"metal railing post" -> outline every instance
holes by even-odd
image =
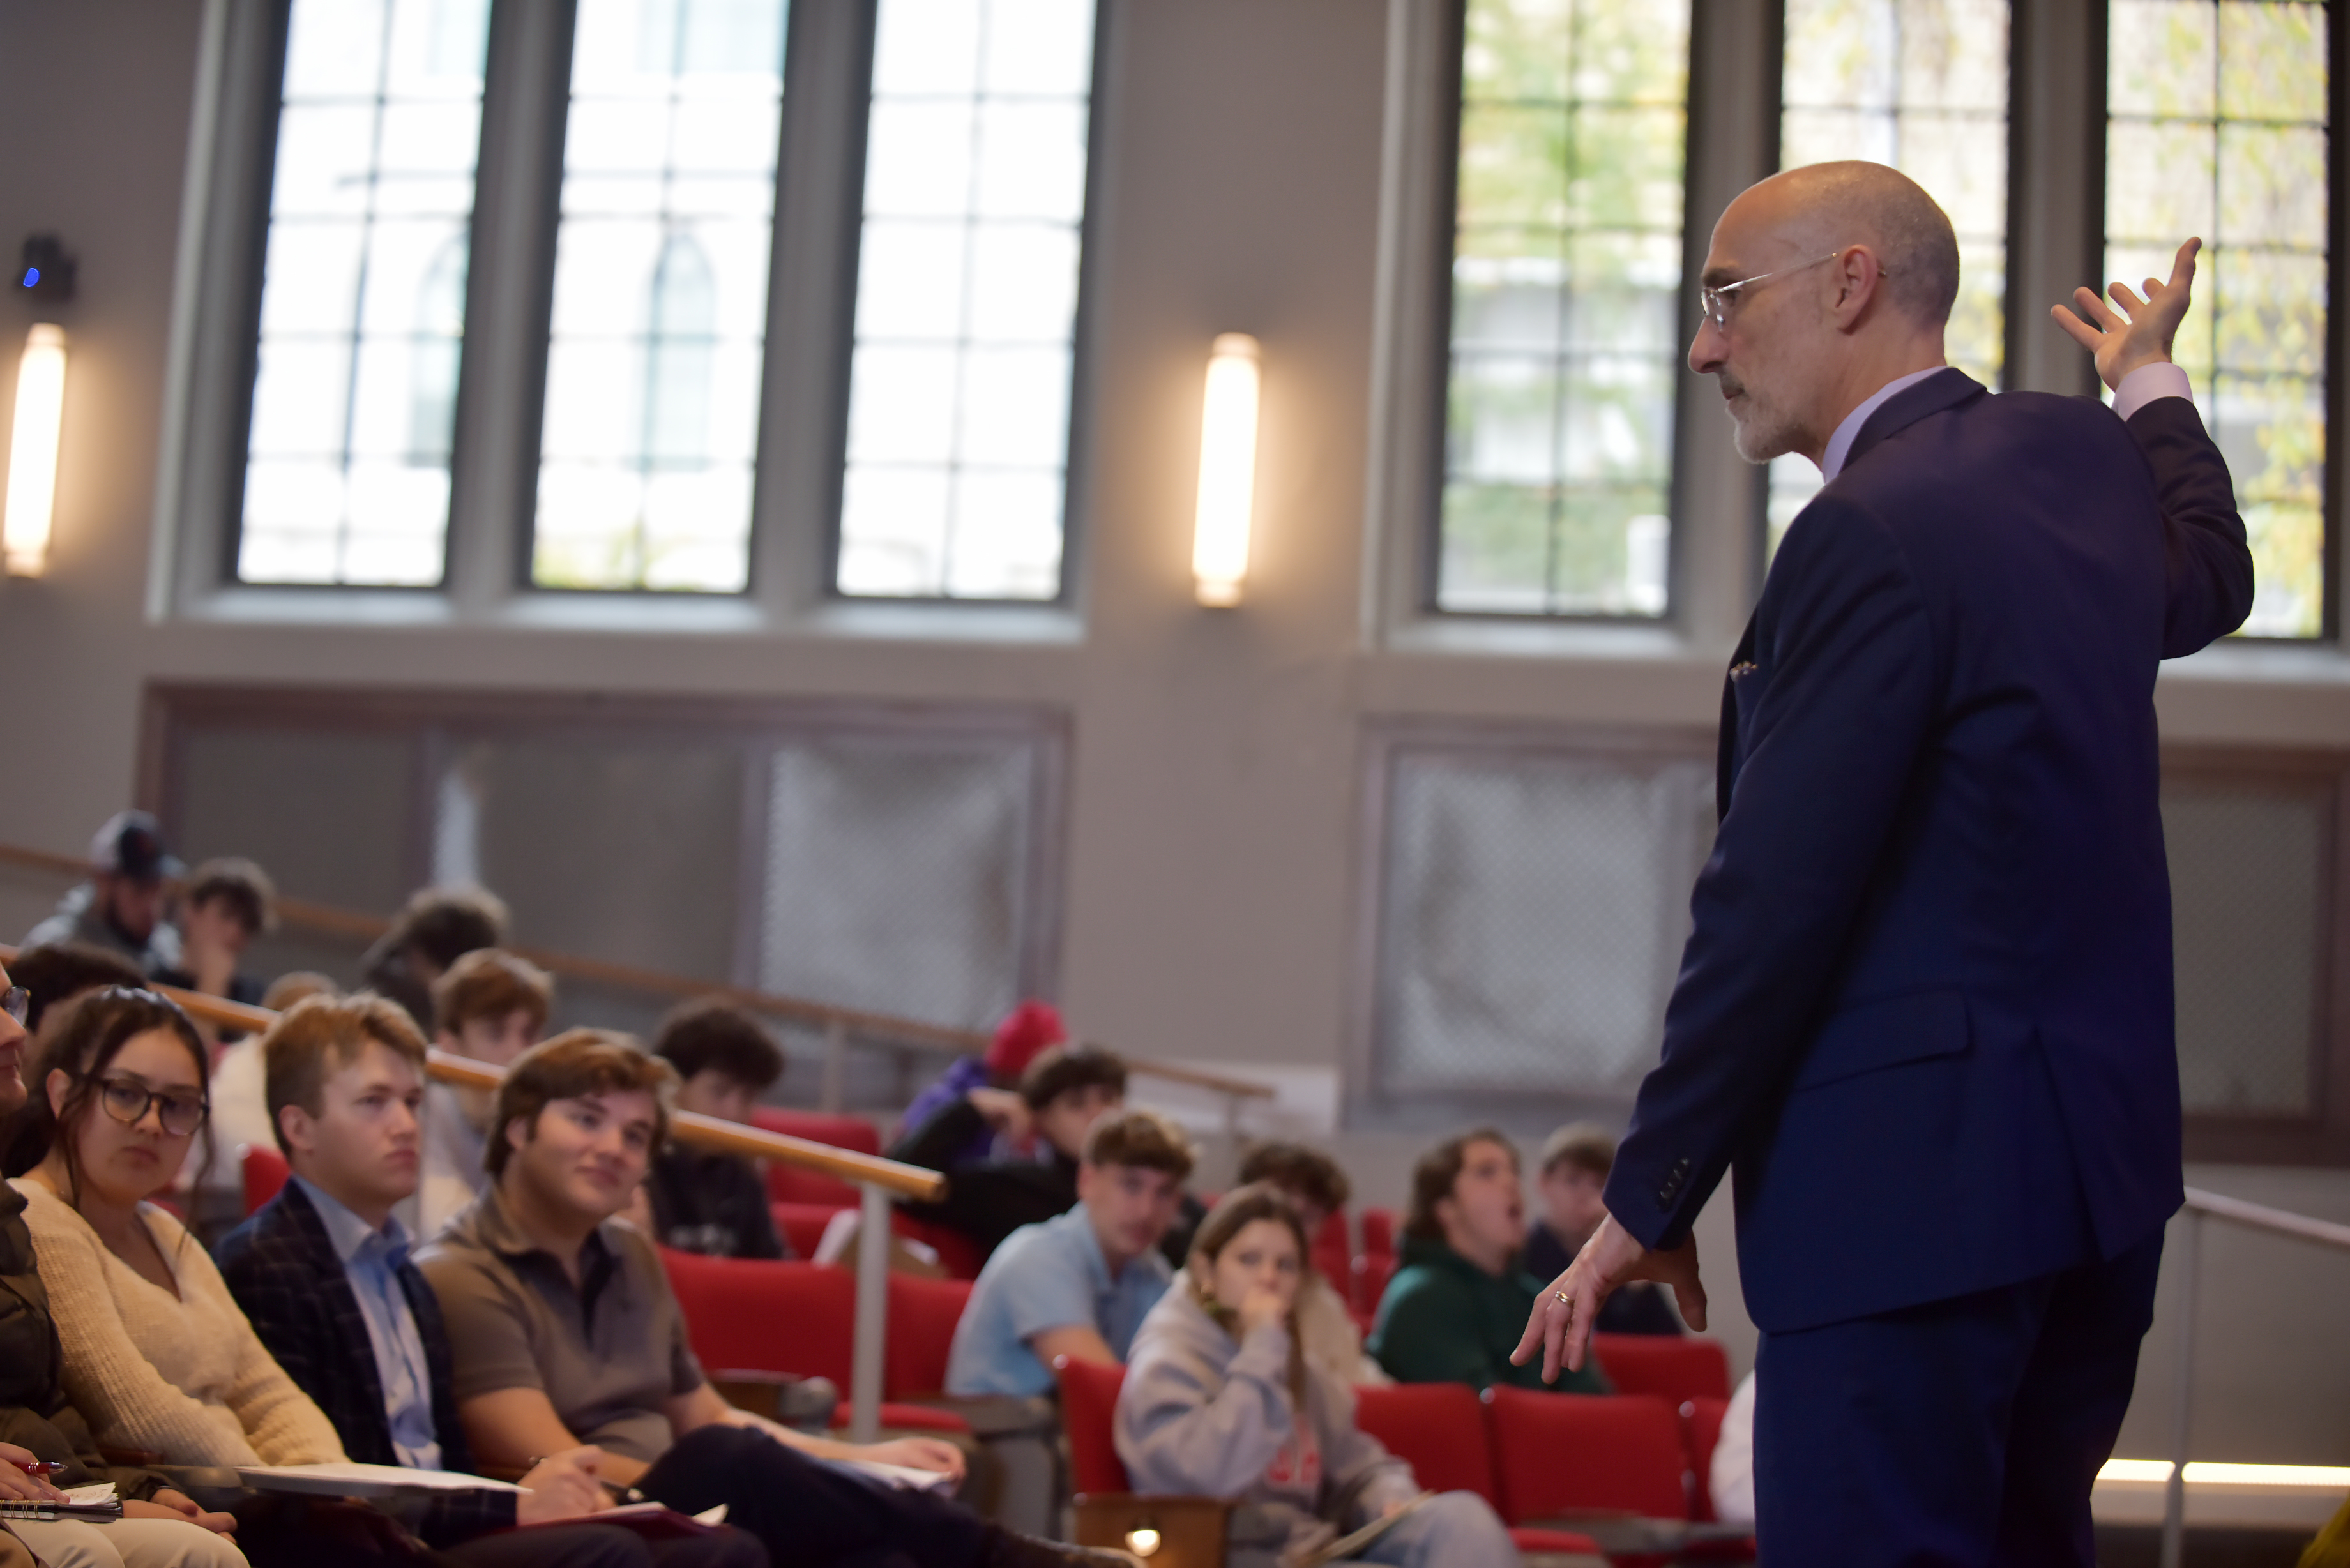
[[[837,1016],[828,1021],[826,1031],[826,1052],[821,1079],[820,1107],[827,1114],[840,1114],[845,1104],[845,1082],[847,1033],[845,1022]]]
[[[862,1184],[850,1398],[850,1440],[864,1444],[875,1441],[879,1429],[879,1412],[882,1388],[887,1329],[889,1262],[892,1243],[890,1195],[879,1185]]]
[[[2173,1367],[2173,1403],[2170,1455],[2172,1469],[2168,1481],[2160,1555],[2161,1568],[2183,1568],[2185,1480],[2190,1432],[2197,1301],[2203,1214],[2190,1207],[2179,1252],[2179,1316]]]

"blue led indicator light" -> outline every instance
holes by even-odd
[[[37,285],[40,275],[38,267],[28,267],[23,280],[23,287],[31,288]]]

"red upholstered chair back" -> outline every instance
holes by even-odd
[[[1628,1510],[1652,1518],[1689,1518],[1688,1464],[1677,1408],[1661,1399],[1644,1396],[1595,1396],[1539,1392],[1497,1385],[1485,1392],[1503,1518],[1513,1524],[1551,1518],[1573,1510]]]
[[[1675,1405],[1696,1398],[1727,1399],[1731,1392],[1728,1361],[1721,1345],[1712,1340],[1695,1336],[1595,1334],[1590,1345],[1618,1393],[1653,1395]]]
[[[1353,1260],[1353,1306],[1359,1320],[1367,1323],[1374,1320],[1385,1291],[1397,1270],[1397,1261],[1393,1253],[1367,1253]]]
[[[972,1288],[969,1281],[931,1279],[894,1272],[889,1278],[889,1308],[883,1397],[895,1400],[942,1393],[952,1339]]]
[[[815,1256],[832,1217],[842,1210],[843,1206],[773,1201],[770,1208],[778,1233],[788,1245],[795,1257],[805,1260]]]
[[[1127,1368],[1059,1356],[1055,1358],[1055,1370],[1059,1382],[1065,1424],[1069,1443],[1074,1490],[1081,1495],[1130,1491],[1128,1473],[1115,1449],[1113,1434],[1116,1406]]]
[[[1410,1466],[1421,1488],[1437,1490],[1471,1490],[1499,1508],[1486,1417],[1475,1391],[1460,1384],[1420,1384],[1357,1388],[1357,1425]]]
[[[245,1214],[250,1215],[271,1200],[290,1178],[290,1166],[276,1148],[252,1144],[245,1148],[241,1167]]]
[[[1711,1495],[1711,1461],[1721,1435],[1728,1403],[1725,1399],[1703,1398],[1686,1401],[1679,1409],[1690,1472],[1693,1517],[1710,1522],[1717,1519]]]
[[[660,1254],[684,1315],[693,1348],[707,1372],[748,1371],[827,1377],[846,1390],[851,1379],[855,1283],[847,1270],[803,1262],[711,1258],[663,1249]]]
[[[1363,1253],[1393,1256],[1396,1251],[1397,1225],[1394,1210],[1379,1208],[1367,1208],[1360,1213]]]
[[[973,1241],[959,1232],[898,1210],[893,1211],[892,1225],[895,1235],[926,1243],[938,1254],[940,1263],[954,1280],[974,1282],[987,1259]]]
[[[879,1135],[871,1123],[856,1116],[762,1106],[753,1112],[753,1123],[761,1128],[870,1154],[880,1153]],[[854,1208],[858,1202],[858,1189],[851,1184],[827,1174],[773,1161],[767,1163],[766,1176],[770,1200],[775,1202]]]
[[[1333,1211],[1326,1217],[1320,1230],[1309,1241],[1312,1264],[1344,1298],[1349,1292],[1351,1270],[1351,1253],[1346,1216],[1343,1211]]]

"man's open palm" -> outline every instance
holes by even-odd
[[[2093,353],[2095,368],[2108,389],[2117,389],[2124,377],[2145,365],[2170,360],[2174,337],[2189,306],[2200,238],[2189,238],[2178,249],[2168,283],[2146,278],[2144,299],[2118,280],[2110,285],[2111,305],[2086,286],[2075,290],[2076,313],[2061,303],[2051,307],[2051,316],[2070,337]]]

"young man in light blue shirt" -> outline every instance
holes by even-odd
[[[1077,1177],[1078,1205],[1054,1219],[1018,1229],[997,1249],[979,1276],[954,1337],[945,1385],[950,1394],[1034,1397],[1052,1391],[1055,1355],[1111,1365],[1122,1362],[1143,1318],[1168,1287],[1172,1272],[1157,1247],[1177,1215],[1194,1155],[1182,1130],[1154,1112],[1130,1111],[1098,1120],[1087,1135]]]

